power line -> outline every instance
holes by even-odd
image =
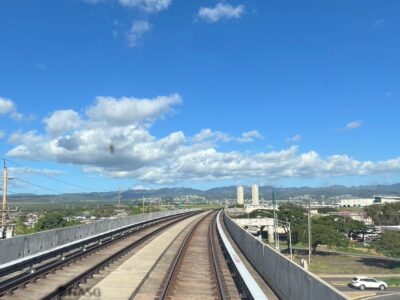
[[[38,171],[27,167],[15,162],[5,158],[0,158],[10,163],[20,167],[30,172],[35,173],[39,175],[55,181],[61,183],[74,187],[76,187],[85,190],[91,191],[94,190],[80,185],[71,183],[61,179],[57,178],[51,176]]]
[[[34,184],[26,181],[19,178],[14,178],[12,179],[17,180],[29,185],[45,190],[52,192],[54,192],[58,194],[62,194],[62,192],[52,189],[44,187],[40,185]]]

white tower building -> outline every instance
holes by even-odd
[[[239,205],[243,205],[244,203],[244,191],[243,186],[237,186],[237,204]]]
[[[259,190],[258,185],[254,184],[253,186],[252,184],[252,204],[255,205],[259,205]]]

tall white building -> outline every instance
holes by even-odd
[[[252,204],[255,205],[259,205],[259,190],[258,185],[254,184],[253,186],[252,184]]]
[[[239,205],[243,205],[244,203],[244,191],[243,186],[237,186],[237,204]]]

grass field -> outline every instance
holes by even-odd
[[[321,252],[312,256],[310,270],[311,271],[318,274],[400,274],[400,261],[390,259],[385,257],[359,256],[347,255],[339,253],[323,253]],[[296,256],[297,259],[306,259],[309,257],[304,253]]]

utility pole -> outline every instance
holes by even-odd
[[[117,206],[118,210],[120,210],[121,200],[121,192],[119,188],[118,195],[118,201]]]
[[[279,237],[277,233],[277,224],[276,207],[275,194],[273,190],[272,195],[273,212],[274,220],[274,229],[275,245],[275,249],[278,250],[279,248],[279,243],[278,239]]]
[[[290,255],[290,259],[293,261],[292,243],[292,241],[291,234],[292,236],[291,230],[291,226],[290,222],[288,222],[289,224],[288,233],[289,231],[289,245]]]
[[[3,170],[3,189],[2,208],[2,227],[3,231],[2,235],[4,239],[5,238],[6,232],[7,223],[6,222],[6,214],[7,196],[7,171],[6,162],[4,159]]]
[[[143,195],[142,202],[142,214],[144,214],[145,210],[145,202],[144,197]]]
[[[310,201],[309,199],[308,206],[308,245],[309,243],[308,248],[308,265],[312,264],[311,263],[311,244],[312,239],[311,224],[311,206]]]

